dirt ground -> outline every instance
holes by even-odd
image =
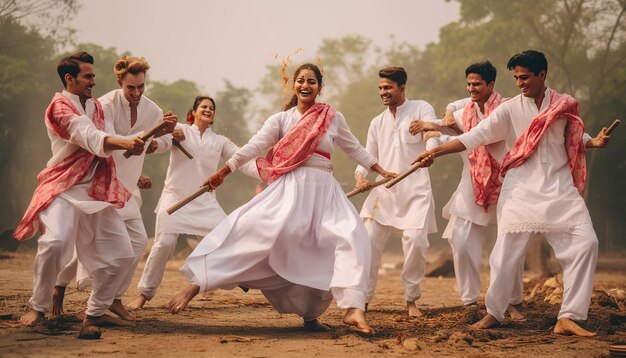
[[[453,278],[426,278],[422,284],[423,296],[418,303],[425,316],[411,319],[405,314],[400,275],[401,254],[385,253],[376,299],[370,305],[367,318],[376,331],[374,337],[362,337],[341,323],[342,311],[333,305],[320,319],[334,329],[326,333],[310,333],[303,330],[301,321],[296,315],[282,315],[273,310],[259,291],[244,292],[238,289],[199,295],[185,312],[171,316],[163,305],[187,283],[177,269],[184,262],[180,256],[169,262],[165,277],[156,297],[136,313],[140,321],[132,328],[102,328],[102,338],[95,340],[76,339],[88,295],[70,286],[66,294],[65,316],[61,319],[51,319],[34,328],[21,327],[16,319],[26,311],[32,283],[33,250],[14,253],[0,252],[0,357],[45,356],[114,356],[157,357],[161,356],[210,357],[236,356],[241,357],[332,356],[358,357],[369,356],[494,356],[507,357],[550,356],[609,356],[609,344],[626,344],[626,314],[624,306],[602,292],[613,288],[624,289],[626,285],[626,274],[624,270],[597,273],[595,294],[586,328],[599,333],[597,338],[582,338],[559,336],[551,333],[559,306],[546,303],[544,298],[554,299],[554,290],[543,285],[545,278],[529,280],[525,285],[527,300],[521,308],[528,318],[522,323],[508,322],[497,328],[483,331],[472,330],[468,327],[485,313],[483,306],[469,310],[460,306]],[[123,301],[128,304],[137,294],[135,287],[143,268],[143,259],[133,284]],[[483,282],[488,282],[486,267],[483,271]]]

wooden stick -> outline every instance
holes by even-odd
[[[195,199],[200,196],[206,192],[210,191],[211,189],[209,185],[203,185],[195,192],[180,201],[174,205],[167,209],[167,214],[171,215],[179,209]]]
[[[351,197],[356,195],[360,193],[368,191],[374,188],[386,183],[392,179],[390,178],[384,178],[380,180],[375,182],[371,185],[370,189],[364,190],[366,191],[362,191],[359,189],[355,189],[346,194],[347,198],[351,198]]]
[[[611,133],[621,122],[619,119],[616,119],[607,130],[606,133],[606,135],[610,135]]]
[[[146,132],[140,137],[143,141],[145,141],[156,134],[156,133],[164,128],[168,125],[167,122],[162,121],[157,124],[157,125]],[[128,150],[123,153],[125,158],[129,158],[133,154]]]
[[[400,181],[423,166],[422,162],[421,161],[412,165],[406,170],[398,175],[388,182],[385,186],[388,189],[392,187]]]
[[[193,157],[182,145],[178,140],[174,139],[172,139],[172,144],[175,146],[184,154],[190,159],[193,159]]]

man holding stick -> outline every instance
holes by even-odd
[[[524,258],[531,235],[535,232],[543,233],[563,269],[563,301],[554,332],[558,334],[571,334],[579,336],[595,336],[574,322],[586,320],[591,298],[598,243],[587,208],[580,193],[584,188],[585,174],[585,148],[604,148],[609,140],[604,127],[595,138],[584,135],[584,124],[579,116],[577,102],[571,96],[546,88],[547,60],[541,52],[530,50],[512,56],[506,67],[512,70],[521,94],[503,103],[478,125],[456,139],[419,155],[415,161],[476,148],[503,140],[508,151],[502,162],[501,172],[504,177],[497,207],[498,237],[490,258],[491,275],[486,298],[487,315],[473,326],[480,329],[487,329],[503,321],[505,312],[510,302],[516,280],[517,270]]]
[[[443,216],[450,221],[442,237],[448,239],[452,249],[455,275],[460,297],[464,305],[475,305],[481,292],[480,267],[482,256],[481,238],[487,225],[495,220],[495,207],[501,187],[500,172],[500,163],[505,153],[504,142],[499,142],[486,146],[480,146],[473,150],[460,153],[463,163],[462,177],[457,189],[443,209]],[[469,131],[499,106],[505,99],[494,89],[497,72],[495,67],[488,61],[470,64],[465,70],[467,90],[470,95],[469,101],[461,100],[448,105],[448,109],[461,103],[461,108],[452,113],[453,122],[447,123],[448,127],[459,129],[461,133]],[[515,281],[509,313],[513,319],[524,319],[515,306],[521,303],[523,294],[523,261]],[[428,131],[425,136],[438,137],[439,141],[445,143],[455,138],[454,136],[444,135],[437,131]]]
[[[124,138],[130,138],[140,135],[147,140],[151,137],[158,137],[173,131],[177,122],[177,117],[170,112],[164,115],[162,110],[148,98],[144,96],[146,74],[150,67],[147,61],[142,57],[122,56],[113,67],[120,88],[106,94],[100,98],[105,117],[105,129],[107,133],[115,134]],[[118,152],[113,154],[119,179],[132,194],[131,198],[124,207],[117,210],[127,228],[135,256],[134,260],[119,277],[119,287],[116,291],[116,297],[109,309],[124,320],[134,321],[135,317],[127,311],[121,301],[122,296],[128,289],[142,253],[147,242],[147,236],[140,210],[141,198],[138,186],[145,157],[145,152],[135,156],[130,156]],[[65,288],[76,275],[77,260],[73,260],[59,275],[53,295],[53,313],[62,314],[62,309]],[[88,279],[78,274],[77,281]],[[86,272],[80,268],[77,273]]]
[[[56,94],[46,112],[45,120],[53,155],[46,168],[38,176],[39,185],[25,214],[14,234],[16,239],[22,240],[33,236],[37,229],[43,233],[38,242],[38,252],[35,259],[33,293],[29,303],[32,309],[19,320],[26,326],[36,326],[52,306],[51,294],[59,271],[71,259],[75,246],[78,257],[93,278],[93,288],[88,302],[84,325],[125,325],[123,321],[105,314],[114,300],[118,285],[117,278],[130,264],[134,257],[127,230],[115,209],[123,206],[131,195],[118,178],[114,161],[110,156],[113,150],[126,149],[137,155],[143,151],[144,141],[139,138],[126,139],[116,138],[104,132],[104,115],[100,102],[91,98],[92,89],[95,84],[95,74],[93,70],[93,57],[85,52],[79,52],[61,60],[56,68],[65,88],[64,92]]]
[[[385,244],[394,230],[402,230],[402,243],[405,258],[402,273],[405,296],[409,316],[416,317],[421,315],[414,302],[421,297],[420,283],[424,277],[427,249],[429,245],[427,234],[437,231],[434,213],[434,201],[432,195],[428,170],[422,170],[415,174],[392,190],[376,187],[369,194],[360,213],[371,240],[372,259],[368,283],[367,303],[373,299],[380,264]],[[415,119],[430,121],[436,121],[434,109],[430,104],[422,100],[407,100],[405,94],[407,75],[402,67],[389,67],[379,71],[379,93],[383,102],[388,108],[372,120],[368,132],[366,150],[384,167],[393,172],[400,172],[408,167],[417,154],[426,149],[421,135],[415,137],[409,133],[409,125]],[[355,171],[356,187],[364,192],[373,186],[366,179],[369,170],[359,165]]]

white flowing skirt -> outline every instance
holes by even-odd
[[[234,211],[203,239],[187,259],[186,264],[181,270],[188,280],[200,286],[201,292],[219,288],[230,289],[239,285],[254,288],[254,282],[278,276],[294,284],[324,291],[332,291],[336,300],[343,295],[360,296],[366,292],[371,253],[368,235],[356,210],[330,172],[308,167],[300,167],[282,176],[249,202]]]

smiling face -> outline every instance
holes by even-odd
[[[294,91],[298,100],[298,103],[304,105],[310,105],[314,104],[317,96],[320,90],[320,86],[314,71],[307,69],[302,69],[297,75],[294,82]]]
[[[523,96],[527,97],[536,98],[542,95],[543,92],[545,92],[545,82],[546,70],[541,70],[536,76],[529,68],[521,66],[514,66],[514,78],[516,79],[516,83],[518,87],[522,91]]]
[[[484,103],[488,100],[492,93],[494,88],[495,82],[487,84],[480,74],[474,73],[469,73],[466,78],[467,84],[467,90],[473,102]]]
[[[71,74],[66,74],[65,79],[67,84],[66,88],[68,92],[78,96],[82,99],[92,98],[92,90],[96,83],[94,70],[92,64],[84,62],[79,62],[79,66],[80,70],[75,79]]]
[[[208,99],[203,99],[198,106],[192,113],[194,117],[194,123],[199,127],[203,127],[214,124],[215,107],[212,101]]]
[[[137,105],[139,102],[145,89],[145,73],[141,72],[136,74],[126,73],[122,79],[118,79],[118,83],[120,86],[126,99],[133,105]]]
[[[393,108],[400,106],[404,102],[405,98],[405,94],[404,90],[406,85],[398,85],[398,83],[390,79],[386,78],[380,78],[378,87],[380,96],[384,105]]]

